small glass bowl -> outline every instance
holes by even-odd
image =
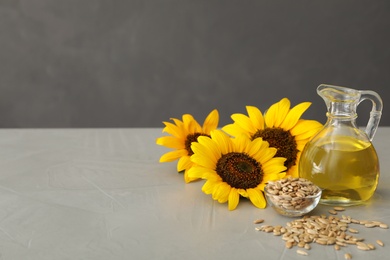
[[[282,215],[290,217],[297,217],[302,216],[312,211],[318,204],[321,197],[322,191],[318,186],[318,192],[312,195],[304,197],[295,197],[291,198],[290,202],[284,203],[282,202],[287,200],[283,195],[275,195],[270,193],[267,184],[264,189],[266,197],[268,202],[275,211]]]

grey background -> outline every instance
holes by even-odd
[[[313,0],[275,1],[252,0],[45,0],[0,0],[0,127],[161,127],[163,122],[188,112],[200,121],[214,108],[219,109],[221,126],[231,122],[230,114],[245,111],[245,105],[253,105],[263,109],[287,96],[294,105],[305,100],[314,102],[303,118],[326,122],[324,101],[316,95],[316,87],[323,82],[358,89],[370,89],[379,93],[385,103],[381,124],[390,126],[390,118],[386,109],[390,101],[390,1],[335,0],[317,1]],[[370,106],[369,102],[363,102],[359,109],[358,124],[365,124]]]

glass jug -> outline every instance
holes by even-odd
[[[376,92],[363,90],[361,91],[343,87],[323,84],[317,87],[317,92],[324,100],[328,110],[327,114],[328,119],[322,130],[308,142],[302,152],[299,167],[299,175],[304,178],[309,179],[322,189],[321,204],[336,205],[355,205],[363,203],[371,198],[377,187],[379,176],[379,162],[377,154],[371,142],[379,124],[382,108],[382,101],[380,97]],[[373,103],[369,121],[364,131],[360,130],[356,124],[357,113],[356,112],[357,106],[364,100],[369,100]]]

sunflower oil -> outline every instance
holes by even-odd
[[[323,189],[320,203],[334,205],[351,205],[360,204],[371,198],[375,191],[378,183],[379,175],[379,164],[377,154],[371,142],[357,139],[350,136],[333,136],[314,143],[309,142],[305,148],[306,154],[301,157],[299,167],[300,176],[310,180]]]

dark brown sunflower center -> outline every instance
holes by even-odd
[[[228,183],[231,187],[243,189],[255,188],[257,186],[262,182],[263,178],[263,173],[260,164],[254,159],[248,155],[244,153],[231,152],[222,156],[218,161],[216,166],[216,170],[217,174],[221,177],[224,182]]]
[[[185,148],[187,151],[189,156],[190,156],[194,153],[191,148],[192,141],[193,142],[197,142],[197,138],[200,136],[206,136],[210,137],[209,135],[202,133],[194,133],[192,134],[188,134],[185,141]]]
[[[297,148],[297,144],[294,138],[289,131],[286,131],[281,128],[266,128],[263,130],[259,130],[252,136],[252,140],[259,137],[263,138],[263,140],[268,141],[271,147],[277,148],[277,152],[275,156],[278,157],[282,157],[286,158],[284,165],[289,169],[296,164],[297,155],[299,151]]]

